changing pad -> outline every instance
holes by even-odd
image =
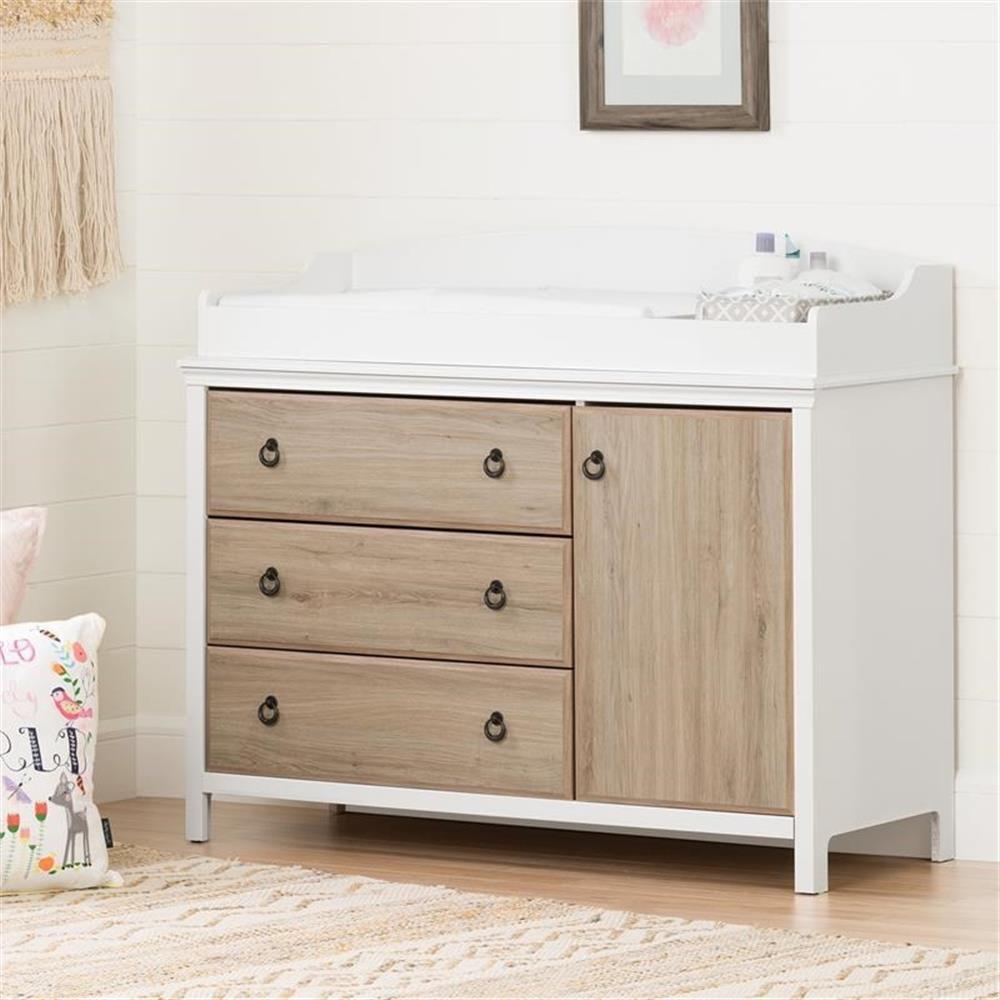
[[[821,295],[799,295],[744,292],[730,294],[724,293],[702,293],[697,304],[697,319],[716,320],[738,322],[766,322],[801,323],[807,320],[811,309],[818,306],[877,301],[892,297],[892,292],[881,291],[876,294],[832,297]]]
[[[695,294],[559,289],[550,288],[530,289],[411,289],[325,293],[304,293],[293,288],[286,292],[247,292],[222,295],[217,304],[223,307],[321,307],[333,310],[541,316],[575,316],[641,318],[694,317],[697,301]]]

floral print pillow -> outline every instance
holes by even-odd
[[[92,798],[97,729],[97,653],[106,622],[95,613],[63,621],[9,625],[0,628],[0,682],[2,686],[2,712],[0,716],[0,757],[4,824],[0,830],[0,886],[3,890],[68,889],[122,884],[120,877],[109,869],[100,816]]]

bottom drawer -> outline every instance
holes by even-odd
[[[572,679],[569,670],[482,665],[210,647],[207,654],[207,768],[211,771],[293,778],[572,798]]]

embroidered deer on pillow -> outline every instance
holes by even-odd
[[[0,627],[0,683],[3,705],[0,715],[0,777],[3,787],[5,822],[0,828],[0,887],[3,891],[69,889],[122,885],[120,876],[108,869],[108,852],[102,832],[101,819],[94,801],[94,763],[98,729],[97,652],[106,624],[97,614],[89,614],[63,621],[14,624]]]
[[[90,840],[87,809],[84,804],[78,812],[74,807],[73,800],[74,784],[63,774],[54,792],[49,801],[67,810],[67,827],[66,840],[62,863],[63,868],[74,864],[91,865]],[[76,845],[78,837],[82,837],[82,860],[78,862],[76,855]]]

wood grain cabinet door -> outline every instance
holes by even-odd
[[[670,804],[704,808],[774,812],[791,812],[790,413],[763,411],[585,407],[574,413],[575,686],[578,799]]]

